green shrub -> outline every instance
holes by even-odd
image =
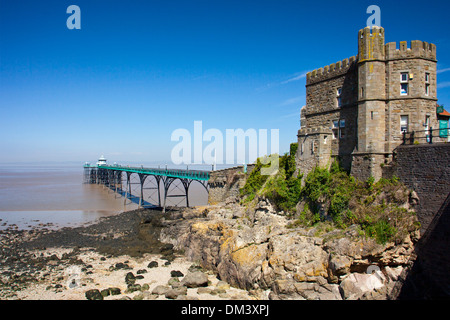
[[[296,170],[295,155],[299,144],[291,144],[290,149],[290,154],[286,154],[280,157],[279,170],[276,175],[269,177],[264,187],[260,193],[267,198],[279,209],[289,213],[295,211],[295,208],[300,199],[301,183],[302,175],[295,176],[294,174]]]
[[[261,168],[265,167],[269,167],[270,164],[264,165],[261,163],[261,159],[258,159],[255,167],[248,178],[245,185],[240,191],[241,196],[245,198],[245,202],[251,201],[257,196],[263,196],[267,198],[280,210],[287,212],[293,212],[300,198],[302,175],[294,176],[296,169],[295,155],[299,144],[293,143],[290,147],[290,153],[279,157],[279,169],[277,173],[271,176],[261,175]]]
[[[317,202],[320,197],[329,195],[329,187],[331,175],[329,171],[322,168],[317,167],[308,174],[305,181],[305,185],[301,193],[308,198],[311,202]]]
[[[331,198],[329,212],[333,217],[337,217],[338,216],[343,212],[347,210],[350,198],[351,195],[338,192],[332,195]]]
[[[296,220],[291,223],[289,227],[303,226],[308,227],[323,223],[331,224],[338,228],[344,229],[353,224],[359,225],[361,230],[366,236],[373,237],[378,243],[383,244],[390,241],[401,241],[410,232],[420,228],[415,215],[400,207],[407,199],[409,193],[396,177],[389,179],[380,179],[377,183],[372,176],[364,182],[358,181],[342,169],[337,162],[332,163],[330,170],[318,167],[311,171],[304,179],[304,186],[302,187],[302,175],[296,175],[295,155],[298,145],[292,143],[290,153],[279,157],[279,170],[276,174],[269,176],[262,176],[260,171],[263,166],[258,158],[256,166],[249,176],[245,185],[240,191],[246,202],[251,201],[259,196],[263,196],[270,200],[279,211],[284,210],[288,215],[295,212],[297,204],[302,200],[303,208]],[[322,222],[325,217],[320,215],[319,207],[324,209],[327,216],[331,218],[332,222]]]
[[[394,227],[388,222],[384,220],[380,220],[375,223],[375,224],[367,226],[365,229],[367,235],[376,239],[377,243],[381,244],[385,244],[386,242],[391,241],[393,240],[397,232],[396,228]]]
[[[399,183],[398,178],[382,179],[376,182],[372,176],[364,183],[356,180],[334,163],[329,171],[323,168],[317,168],[310,172],[305,180],[305,185],[301,192],[301,197],[307,202],[311,212],[308,218],[316,223],[318,218],[312,218],[318,211],[318,203],[325,203],[326,213],[332,220],[336,227],[344,229],[353,224],[360,225],[366,235],[375,238],[378,243],[385,243],[389,241],[400,241],[406,236],[407,232],[417,229],[416,219],[406,210],[398,207],[405,200],[403,195],[407,192],[406,188]],[[312,224],[305,221],[306,215],[301,216],[299,220],[306,226]],[[398,192],[400,188],[403,192]]]
[[[267,175],[261,175],[261,168],[270,166],[270,164],[263,165],[260,159],[258,158],[254,168],[251,172],[243,188],[240,189],[240,193],[242,197],[246,197],[246,202],[253,200],[259,191],[266,181],[268,177]]]

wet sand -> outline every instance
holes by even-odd
[[[0,230],[5,229],[10,225],[14,225],[19,229],[30,229],[34,226],[46,226],[54,229],[68,226],[73,227],[91,223],[102,217],[112,216],[124,211],[136,210],[139,204],[123,197],[102,185],[83,184],[83,169],[81,165],[56,165],[51,166],[31,165],[4,167],[0,168]],[[207,193],[202,186],[197,183],[192,183],[189,194],[190,205],[203,205],[207,203]],[[153,179],[148,178],[144,186],[144,200],[149,203],[158,204],[158,198]],[[175,205],[181,200],[180,206],[185,206],[185,198],[167,198],[167,205],[171,206]],[[132,195],[140,195],[140,187],[136,183],[132,187]],[[177,184],[179,181],[174,183],[171,192],[175,193],[179,192]],[[131,175],[131,181],[139,180],[137,175]]]
[[[106,216],[115,215],[123,211],[136,209],[137,205],[129,202],[124,204],[124,199],[100,185],[83,185],[83,169],[79,166],[30,166],[1,167],[0,172],[0,220],[0,230],[5,229],[10,225],[15,225],[20,229],[29,229],[35,226],[45,226],[55,228],[82,225]]]

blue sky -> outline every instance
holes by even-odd
[[[299,123],[299,110],[305,103],[305,72],[357,55],[357,32],[366,25],[368,5],[375,4],[381,7],[381,25],[386,29],[386,42],[421,40],[437,44],[438,64],[438,102],[450,108],[450,38],[448,34],[450,6],[448,1],[350,1],[214,0],[108,1],[92,0],[22,1],[0,0],[0,162],[27,161],[93,161],[102,153],[111,161],[126,162],[167,162],[176,143],[170,140],[173,131],[182,127],[193,132],[194,121],[202,120],[204,129],[217,128],[225,134],[225,129],[280,129],[280,153],[288,151],[290,143],[295,142]],[[81,30],[68,30],[66,8],[73,3],[81,8]]]

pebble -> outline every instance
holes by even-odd
[[[171,289],[167,286],[160,285],[156,286],[152,291],[152,294],[159,295],[163,295],[169,290]]]
[[[171,273],[171,277],[184,277],[184,274],[181,272],[177,270],[172,270]]]

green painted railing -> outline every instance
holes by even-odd
[[[150,175],[165,176],[175,178],[198,180],[205,181],[209,180],[209,171],[195,170],[166,169],[152,168],[137,167],[133,167],[117,165],[100,165],[96,166],[84,166],[90,168],[96,167],[100,169],[106,169],[127,172]]]

